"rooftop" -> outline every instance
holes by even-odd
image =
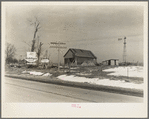
[[[82,57],[94,58],[95,60],[97,58],[92,52],[88,50],[78,49],[70,48],[68,51],[70,50],[75,56]],[[63,56],[65,57],[67,53]]]

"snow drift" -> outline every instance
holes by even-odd
[[[72,75],[69,76],[65,75],[61,75],[56,78],[58,78],[62,80],[74,82],[78,82],[85,83],[85,82],[87,83],[100,85],[109,86],[116,87],[120,87],[134,89],[143,89],[144,87],[144,83],[140,84],[136,84],[132,83],[119,80],[114,80],[104,79],[94,78],[90,78],[80,77]]]
[[[143,79],[143,67],[139,66],[128,66],[124,67],[118,67],[102,70],[105,72],[113,72],[109,74],[107,75],[121,76],[136,77],[142,77]]]

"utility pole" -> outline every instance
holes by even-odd
[[[54,46],[50,46],[50,48],[58,48],[58,70],[59,72],[60,61],[59,63],[60,59],[59,60],[60,49],[64,48],[63,49],[68,47],[59,46],[61,45],[65,45],[67,43],[57,42],[51,42],[52,45],[56,45]]]

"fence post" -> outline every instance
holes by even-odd
[[[129,78],[129,68],[127,66],[127,78]]]

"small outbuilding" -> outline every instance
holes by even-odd
[[[119,65],[119,59],[108,59],[110,60],[106,60],[101,63],[104,65]]]
[[[85,62],[89,62],[91,65],[91,62],[95,64],[97,62],[97,58],[92,52],[88,50],[78,49],[70,48],[66,53],[64,56],[64,64],[67,65],[71,66],[69,65],[73,66],[71,65],[75,66],[83,64]]]

